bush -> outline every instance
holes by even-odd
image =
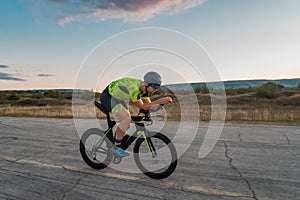
[[[227,90],[226,88],[226,95],[235,95],[248,94],[254,92],[254,88],[235,88],[237,89],[232,88],[228,88]]]
[[[78,98],[87,100],[91,100],[95,98],[95,93],[91,91],[87,91],[85,92],[76,94],[75,96]]]
[[[37,99],[42,99],[43,98],[43,94],[41,93],[36,93],[32,95],[32,98]]]
[[[61,98],[69,100],[73,99],[72,98],[73,93],[63,93],[62,95],[61,93]]]
[[[43,102],[42,103],[40,99],[33,99],[27,98],[29,99],[22,99],[11,104],[11,106],[19,106],[23,107],[38,106],[46,106],[47,104]]]
[[[59,98],[61,95],[59,91],[57,90],[50,90],[44,93],[45,98],[46,97],[51,98]]]
[[[285,88],[281,85],[279,85],[273,82],[270,82],[266,83],[256,89],[255,93],[257,97],[263,98],[274,99],[276,97],[278,92],[283,88]]]
[[[13,93],[9,95],[7,99],[11,101],[15,101],[20,99],[20,98],[17,94]]]
[[[240,88],[236,89],[237,94],[248,94],[253,92],[254,90],[254,89],[250,87],[251,88]]]
[[[0,92],[0,104],[5,104],[7,101],[6,93],[1,91]]]
[[[295,88],[298,90],[300,90],[300,83],[297,84],[299,85]]]
[[[230,89],[226,89],[226,95],[237,95],[237,90],[236,89],[228,88]]]
[[[194,88],[194,92],[196,93],[207,94],[209,93],[209,89],[208,89],[206,84],[202,84],[204,85],[199,85]]]

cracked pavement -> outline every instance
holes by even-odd
[[[0,117],[0,199],[131,199],[238,199],[299,199],[300,193],[300,131],[299,126],[285,126],[238,124],[225,124],[222,134],[213,150],[203,159],[198,159],[198,152],[203,141],[208,126],[205,122],[200,124],[197,135],[190,147],[179,159],[177,168],[171,176],[163,180],[153,180],[139,173],[122,172],[117,169],[136,169],[134,162],[124,159],[120,165],[102,170],[95,170],[88,167],[81,158],[79,151],[79,138],[72,119],[56,119],[22,118]],[[167,122],[162,132],[172,139],[178,127],[178,122]],[[183,137],[175,141],[176,148],[187,142]],[[105,125],[105,120],[100,122]]]
[[[239,174],[240,178],[247,184],[249,190],[250,190],[252,194],[252,198],[257,200],[257,198],[255,192],[252,188],[250,183],[243,175],[233,163],[233,159],[229,156],[229,149],[228,145],[226,141],[224,141],[225,151],[225,157],[228,158],[229,162],[229,164],[236,173]],[[239,136],[240,138],[240,135]]]

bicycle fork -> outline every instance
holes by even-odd
[[[148,151],[153,159],[154,158],[157,156],[156,150],[150,137],[147,137],[146,133],[144,132],[146,131],[138,131],[137,135],[143,134],[142,135],[143,137],[147,147]]]

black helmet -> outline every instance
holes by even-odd
[[[161,85],[161,77],[159,73],[152,71],[148,72],[144,75],[144,82],[148,84],[156,84]]]

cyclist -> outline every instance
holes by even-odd
[[[120,147],[121,143],[126,131],[129,129],[130,125],[131,117],[127,105],[125,101],[131,100],[139,109],[149,110],[152,106],[157,105],[171,103],[173,98],[169,97],[164,97],[159,99],[152,102],[149,97],[149,93],[153,93],[157,91],[161,84],[161,77],[159,73],[151,71],[144,75],[144,81],[138,79],[130,78],[122,78],[111,83],[110,83],[102,93],[100,97],[101,102],[105,108],[107,112],[111,112],[114,117],[119,118],[120,122],[117,127],[115,135],[115,145],[111,151],[121,157],[129,156],[130,155]]]

